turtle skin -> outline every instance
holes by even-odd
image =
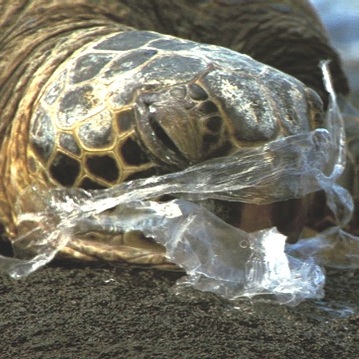
[[[16,199],[31,186],[40,189],[63,186],[100,189],[133,179],[175,171],[211,158],[228,155],[243,148],[258,146],[278,138],[310,131],[321,126],[327,98],[318,64],[321,59],[330,59],[336,92],[347,95],[348,87],[337,55],[330,45],[320,21],[306,1],[179,1],[174,4],[159,0],[144,3],[139,1],[40,1],[5,1],[0,4],[2,34],[0,41],[3,56],[0,61],[0,105],[2,109],[0,166],[3,176],[0,185],[0,217],[10,240],[29,231],[18,224]],[[61,255],[88,260],[99,258],[169,268],[174,267],[166,258],[163,248],[135,231],[114,236],[108,233],[85,233],[74,239],[61,251]],[[264,206],[244,204],[217,204],[229,208],[227,219],[232,224],[251,231],[275,225],[293,240],[297,239],[305,225],[308,202],[307,198]],[[19,211],[27,211],[35,205],[30,197]]]

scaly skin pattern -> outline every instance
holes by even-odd
[[[213,157],[223,156],[245,147],[259,145],[280,137],[309,131],[322,125],[322,106],[316,90],[326,103],[326,97],[317,63],[322,59],[331,58],[336,90],[344,95],[349,91],[338,58],[329,45],[323,28],[310,6],[305,1],[179,1],[174,4],[159,0],[143,3],[139,1],[1,1],[0,105],[2,109],[0,167],[3,176],[0,185],[0,217],[10,239],[29,229],[18,227],[15,206],[18,195],[31,186],[41,189],[58,186],[92,189],[103,188],[128,180],[177,170]],[[70,247],[63,250],[64,254],[84,259],[95,257],[164,266],[168,265],[162,249],[145,241],[140,234],[123,236],[110,244],[107,233],[91,234],[71,241]],[[232,222],[248,231],[275,224],[290,236],[297,237],[305,221],[304,200],[289,203],[264,206],[247,206],[234,210],[237,218]],[[309,87],[292,77],[229,49],[246,53],[261,61],[297,77]],[[266,219],[253,228],[253,220],[259,213]],[[288,213],[285,219],[294,224],[294,228],[286,228],[281,213]],[[30,199],[22,210],[29,210],[33,205]],[[198,42],[224,46],[230,49],[202,44]]]

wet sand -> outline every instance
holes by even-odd
[[[1,335],[0,358],[155,358],[358,358],[359,352],[359,272],[331,272],[328,276],[325,299],[320,301],[309,300],[294,308],[267,303],[243,301],[232,303],[207,293],[201,293],[188,289],[176,295],[173,285],[182,274],[152,270],[131,269],[104,265],[87,266],[70,263],[56,263],[40,270],[24,280],[16,281],[6,276],[0,276],[0,331]]]

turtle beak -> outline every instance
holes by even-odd
[[[186,86],[182,85],[169,88],[161,91],[141,94],[138,98],[136,104],[136,125],[140,140],[157,163],[177,169],[182,169],[210,158],[226,155],[229,148],[228,137],[221,115],[221,111],[215,102],[209,99],[204,89],[194,82]]]

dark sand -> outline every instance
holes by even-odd
[[[0,358],[62,358],[289,358],[359,358],[359,273],[331,272],[327,282],[325,299],[321,301],[307,301],[294,308],[257,302],[251,305],[248,301],[236,303],[238,307],[211,294],[186,290],[179,295],[174,294],[173,285],[181,274],[175,273],[95,265],[87,266],[62,263],[44,268],[24,280],[16,281],[6,276],[0,276],[0,331],[1,335]]]

